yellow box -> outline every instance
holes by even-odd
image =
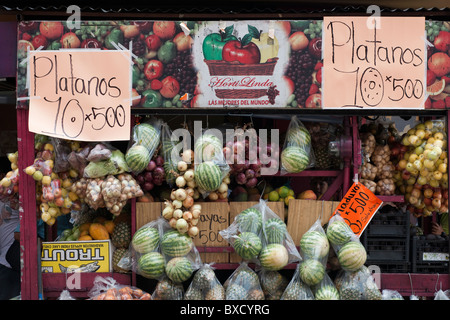
[[[72,272],[112,272],[112,246],[110,240],[95,240],[91,241],[68,241],[46,242],[42,242],[41,265],[41,272],[63,273]]]

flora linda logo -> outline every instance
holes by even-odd
[[[170,155],[172,163],[177,163],[182,160],[181,154],[187,150],[194,150],[194,165],[207,161],[212,161],[221,166],[233,165],[234,166],[241,166],[254,165],[258,166],[262,175],[273,175],[277,173],[279,169],[279,129],[270,129],[270,135],[268,129],[259,129],[258,131],[252,128],[245,129],[226,129],[224,132],[218,129],[204,129],[202,126],[202,121],[194,121],[194,147],[192,147],[192,134],[188,129],[182,128],[178,128],[172,132],[171,139],[174,145]]]

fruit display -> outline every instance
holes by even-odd
[[[407,209],[417,217],[424,216],[428,216],[435,212],[441,213],[448,212],[448,164],[447,143],[446,139],[447,135],[445,128],[444,121],[440,120],[429,120],[431,121],[420,122],[402,136],[401,143],[407,148],[402,158],[397,165],[399,172],[397,175],[397,187],[400,193],[405,195],[405,201],[408,206]]]
[[[225,292],[225,300],[264,300],[264,293],[261,286],[257,273],[250,268],[244,261],[233,272],[228,278],[223,285]]]
[[[225,300],[225,289],[217,278],[215,274],[214,269],[209,265],[205,264],[198,270],[196,272],[192,279],[192,280],[184,295],[184,300]]]
[[[15,208],[19,205],[18,201],[19,181],[19,172],[17,162],[18,164],[18,151],[13,153],[8,153],[7,157],[11,164],[10,165],[11,169],[1,178],[0,183],[0,200],[8,203],[11,207]]]
[[[425,104],[425,109],[441,109],[450,108],[450,58],[449,54],[450,42],[450,23],[447,21],[438,21],[430,20],[426,22],[425,30],[426,28],[427,38],[433,45],[427,47],[427,55],[428,59],[427,64],[427,86],[426,90],[428,95],[429,95]]]

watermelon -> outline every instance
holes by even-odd
[[[287,230],[285,222],[278,218],[271,218],[264,222],[265,237],[267,242],[270,243],[277,243],[281,244],[284,241]]]
[[[319,261],[315,259],[307,259],[303,261],[302,261],[299,268],[301,280],[308,285],[311,286],[318,284],[323,278],[325,274],[325,269],[323,264]]]
[[[127,151],[125,156],[125,160],[131,172],[135,173],[139,173],[143,171],[151,160],[151,156],[150,153],[146,147],[141,145],[132,145]]]
[[[221,170],[218,165],[215,164],[211,161],[207,161],[199,164],[195,167],[195,181],[198,187],[206,191],[212,191],[217,190],[222,182],[222,174]]]
[[[137,273],[147,278],[154,279],[161,277],[164,273],[165,260],[162,254],[158,252],[150,252],[143,255],[138,259],[137,269]]]
[[[343,269],[347,271],[355,271],[362,267],[366,261],[367,257],[367,253],[363,245],[358,241],[350,241],[342,246],[338,252],[337,256],[340,264]]]
[[[168,261],[165,270],[166,274],[170,280],[176,283],[180,283],[188,280],[191,276],[194,270],[191,262],[188,258],[184,257],[175,257]]]
[[[308,230],[302,237],[300,241],[300,248],[303,255],[308,258],[312,258],[319,259],[324,257],[328,254],[329,250],[329,243],[326,234],[322,232],[314,230]]]
[[[311,143],[311,138],[310,134],[308,130],[302,126],[297,127],[289,129],[289,130],[286,137],[288,145],[291,146],[306,147],[310,145]]]
[[[257,234],[260,232],[262,225],[262,213],[257,209],[252,207],[244,210],[236,217],[236,222],[238,225],[239,230],[242,232],[252,232]]]
[[[159,237],[159,232],[156,228],[147,226],[148,227],[143,227],[136,231],[133,237],[132,241],[132,245],[134,250],[140,253],[147,253],[153,251],[158,247],[160,238]]]
[[[193,247],[193,243],[192,239],[189,235],[180,233],[176,230],[170,230],[165,232],[162,238],[161,245],[161,249],[162,253],[172,257],[180,257],[185,255],[189,253]]]
[[[260,252],[262,248],[262,244],[260,238],[255,233],[251,232],[243,232],[236,237],[232,245],[237,254],[243,258],[249,260],[257,257]]]
[[[326,230],[326,234],[329,241],[333,244],[338,246],[343,245],[351,240],[354,235],[354,234],[349,225],[344,221],[339,220],[335,220],[329,224]]]
[[[332,285],[324,285],[317,289],[315,293],[315,299],[318,300],[339,300],[340,296],[338,290]]]
[[[204,134],[196,140],[194,147],[194,153],[197,158],[197,161],[200,162],[208,161],[212,160],[218,156],[223,157],[223,142],[216,136],[212,134]]]
[[[261,252],[259,256],[259,260],[262,267],[267,270],[272,271],[276,271],[280,270],[285,267],[288,263],[289,259],[288,251],[283,245],[279,244],[269,244],[261,250]]]
[[[309,163],[309,155],[304,148],[300,147],[293,146],[289,146],[282,151],[281,158],[282,167],[289,173],[298,173],[304,170],[308,167]]]
[[[160,131],[152,125],[148,123],[143,123],[135,126],[134,129],[134,139],[137,145],[141,145],[147,148],[152,153],[158,146],[160,142]]]

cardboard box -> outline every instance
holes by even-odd
[[[68,241],[46,242],[42,242],[41,267],[42,272],[58,273],[77,272],[112,272],[112,246],[110,240],[94,240],[92,241]]]

